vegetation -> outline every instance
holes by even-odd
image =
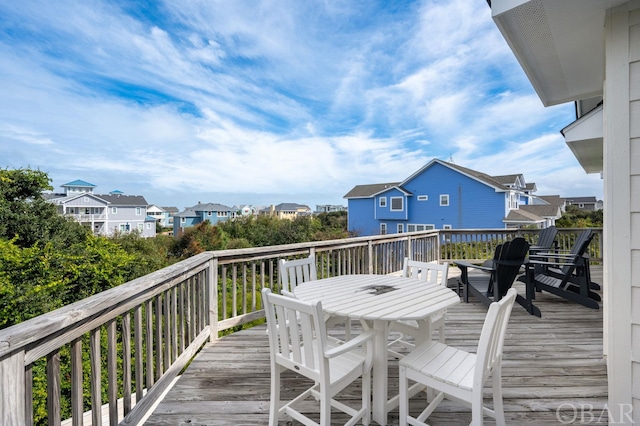
[[[603,226],[603,210],[588,211],[579,209],[576,205],[572,205],[567,206],[565,211],[560,219],[556,220],[556,226],[559,228],[578,228],[601,227]]]

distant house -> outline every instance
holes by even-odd
[[[162,226],[165,227],[173,228],[174,217],[178,212],[179,214],[179,210],[177,207],[171,206],[165,206],[161,207],[164,212],[164,213],[162,221]]]
[[[180,236],[186,228],[194,226],[205,221],[209,221],[212,225],[216,225],[219,222],[228,220],[232,214],[232,208],[221,204],[213,203],[206,203],[204,204],[199,202],[198,204],[174,215],[173,228],[174,236]]]
[[[566,197],[565,199],[566,205],[573,205],[577,207],[582,210],[591,211],[602,209],[602,202],[599,203],[595,196],[591,197]]]
[[[272,205],[269,207],[260,210],[259,214],[262,215],[274,216],[283,219],[294,219],[298,217],[310,215],[312,213],[310,208],[305,205],[294,203],[282,203],[277,205]]]
[[[501,228],[515,226],[534,226],[542,228],[554,224],[552,220],[539,216],[533,211],[528,211],[517,218],[508,219],[509,214],[528,202],[532,186],[528,186],[522,175],[492,176],[445,161],[434,159],[403,181],[379,184],[357,185],[343,197],[348,200],[348,230],[361,236],[419,231],[433,229],[450,229]]]
[[[258,208],[255,207],[250,205],[243,205],[239,206],[233,206],[232,209],[232,218],[254,215],[258,213]]]
[[[121,191],[113,191],[108,194],[94,194],[95,185],[81,180],[77,180],[63,185],[64,193],[54,193],[44,194],[45,199],[56,205],[60,214],[71,217],[92,231],[95,235],[112,235],[117,232],[122,233],[137,231],[144,237],[152,237],[156,236],[155,219],[147,214],[148,203],[143,196],[124,195]]]
[[[316,205],[316,209],[315,212],[318,213],[326,213],[335,212],[348,211],[347,206],[339,205]]]

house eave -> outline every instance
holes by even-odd
[[[603,105],[599,106],[564,128],[561,132],[565,138],[566,143],[586,173],[600,173],[603,169]]]
[[[604,46],[604,24],[607,9],[623,3],[628,0],[491,0],[492,17],[510,47],[544,105],[549,106],[602,95],[604,76],[605,53]]]

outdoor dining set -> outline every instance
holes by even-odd
[[[350,416],[346,425],[375,423],[386,426],[389,412],[398,408],[400,425],[426,425],[425,421],[445,398],[471,407],[472,425],[482,425],[484,416],[491,416],[499,426],[505,424],[501,382],[502,349],[510,314],[516,301],[531,314],[540,317],[542,312],[533,304],[537,292],[545,291],[591,308],[598,308],[598,285],[590,281],[588,258],[585,253],[593,234],[588,229],[578,236],[570,253],[561,252],[554,244],[555,226],[542,231],[535,246],[518,237],[497,246],[493,258],[481,265],[456,261],[461,274],[455,285],[449,285],[449,263],[425,262],[405,258],[401,275],[354,274],[317,279],[315,256],[279,262],[279,274],[282,287],[279,295],[266,288],[261,292],[266,314],[270,350],[271,384],[269,424],[273,426],[285,415],[306,425],[330,425],[332,408]],[[488,306],[477,349],[471,352],[448,345],[445,338],[446,311],[463,300],[468,303],[470,294]],[[292,371],[309,379],[311,386],[288,402],[281,401],[281,373]],[[363,399],[357,409],[340,401],[339,393],[358,380]],[[399,359],[398,395],[389,396],[389,357]],[[418,414],[409,411],[409,401],[423,390],[427,392],[427,406]],[[490,384],[492,395],[491,409],[483,402],[483,386]],[[512,283],[518,280],[525,284],[525,295],[518,294]],[[310,418],[308,400],[316,402],[314,419]],[[340,326],[345,332],[338,337],[329,330]],[[402,353],[394,349],[399,342],[407,350]]]

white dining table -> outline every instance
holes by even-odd
[[[346,316],[354,320],[360,320],[376,331],[374,343],[372,382],[373,386],[372,417],[379,425],[386,425],[388,412],[398,406],[398,396],[388,399],[388,355],[387,346],[389,334],[389,327],[392,322],[400,320],[416,320],[420,326],[420,331],[417,337],[418,344],[431,338],[430,316],[461,301],[456,292],[441,285],[427,284],[419,280],[391,275],[377,275],[361,274],[339,276],[305,282],[295,288],[293,292],[297,298],[308,301],[321,301],[324,312],[330,315]]]

